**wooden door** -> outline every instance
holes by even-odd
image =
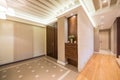
[[[117,20],[117,57],[119,57],[120,53],[120,17],[118,17]]]
[[[56,32],[57,33],[56,29],[57,30],[55,27],[47,26],[47,36],[46,34],[47,40],[47,55],[56,59],[57,59],[57,37],[55,36],[57,36]]]
[[[100,39],[100,49],[103,50],[109,50],[110,48],[110,37],[109,33],[110,35],[109,30],[101,30],[100,33],[99,37]]]

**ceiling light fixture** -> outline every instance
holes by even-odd
[[[102,3],[106,3],[108,1],[106,0],[102,0]]]
[[[100,19],[104,19],[104,16],[100,16]]]
[[[69,8],[69,5],[66,5],[66,8]]]
[[[69,14],[72,16],[73,16],[73,13]]]

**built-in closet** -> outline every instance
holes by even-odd
[[[54,24],[49,26],[47,26],[46,31],[46,35],[47,43],[46,41],[47,47],[46,45],[47,51],[47,56],[49,56],[56,59],[58,58],[57,51],[57,23]]]

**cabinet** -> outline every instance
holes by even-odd
[[[78,62],[78,58],[77,49],[77,44],[73,43],[65,43],[65,54],[66,60],[67,60],[69,64],[76,66],[77,66]]]
[[[68,24],[68,43],[65,43],[65,57],[68,63],[69,64],[73,65],[77,67],[78,63],[78,58],[77,45],[77,15],[73,15],[73,16],[67,18]],[[70,36],[74,36],[75,37],[71,39],[74,41],[71,41]]]

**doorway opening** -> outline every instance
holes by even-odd
[[[110,54],[111,52],[111,42],[110,44],[111,40],[111,36],[110,38],[111,32],[110,34],[110,29],[105,29],[107,30],[99,30],[99,34],[100,46],[100,51],[99,49],[100,53],[106,54]]]

